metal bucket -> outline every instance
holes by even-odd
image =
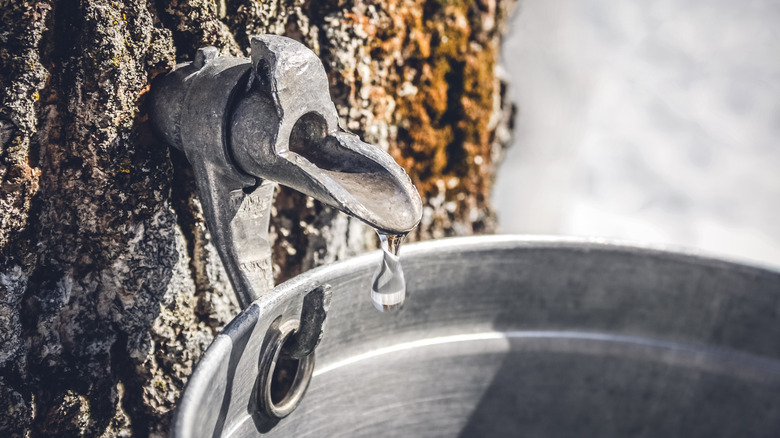
[[[780,272],[693,255],[600,242],[492,236],[444,240],[408,245],[402,253],[408,288],[406,306],[397,313],[377,313],[368,297],[372,276],[382,256],[374,253],[311,271],[275,288],[271,295],[249,307],[218,336],[195,371],[181,400],[171,433],[176,437],[425,437],[592,436],[693,437],[780,436]],[[332,300],[310,385],[299,407],[286,418],[270,422],[259,414],[256,400],[260,357],[274,325],[300,317],[302,296],[323,283],[332,284]]]

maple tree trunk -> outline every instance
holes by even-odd
[[[211,244],[187,161],[156,138],[147,121],[146,104],[151,79],[190,59],[197,48],[213,44],[225,55],[247,56],[250,34],[283,34],[303,42],[320,56],[329,74],[332,95],[344,127],[390,152],[407,170],[423,196],[424,218],[411,240],[492,232],[496,222],[488,202],[491,183],[511,126],[512,108],[496,75],[500,37],[512,0],[274,0],[220,0],[124,1],[90,0],[24,1],[0,0],[0,311],[0,436],[165,436],[173,408],[193,367],[216,333],[239,311],[217,253]],[[373,235],[362,223],[284,188],[277,192],[271,229],[277,282],[314,267],[376,247]]]

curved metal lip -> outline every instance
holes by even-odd
[[[521,235],[498,234],[489,235],[447,238],[413,243],[402,246],[400,254],[402,258],[423,254],[439,252],[476,252],[484,250],[504,250],[521,248],[536,249],[562,249],[579,250],[584,252],[595,251],[616,251],[633,254],[668,258],[674,260],[693,262],[700,265],[727,269],[768,271],[780,275],[780,267],[774,266],[689,248],[607,238],[540,235]],[[263,300],[282,301],[288,292],[320,276],[336,276],[346,271],[360,269],[376,263],[380,251],[376,250],[356,257],[339,261],[307,271],[275,287]],[[229,324],[226,330],[233,324]]]
[[[713,254],[693,249],[594,237],[586,238],[564,236],[524,235],[499,235],[461,237],[441,239],[408,244],[401,249],[401,257],[407,257],[442,252],[476,252],[488,250],[507,250],[520,248],[537,249],[562,249],[577,250],[586,253],[592,251],[612,251],[677,260],[717,268],[751,272],[768,272],[780,276],[780,268]],[[232,320],[215,339],[204,354],[188,382],[176,411],[171,430],[171,437],[184,437],[191,433],[191,425],[183,423],[182,418],[189,417],[185,412],[202,398],[211,373],[219,365],[221,357],[230,351],[232,340],[240,337],[252,327],[251,321],[257,318],[263,311],[289,299],[289,295],[295,294],[297,290],[316,283],[318,277],[335,277],[351,271],[369,268],[377,263],[379,250],[316,268],[299,275],[277,286],[268,294],[253,303]]]

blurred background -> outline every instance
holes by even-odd
[[[699,249],[713,253],[780,266],[780,1],[672,0],[628,2],[601,0],[521,0],[510,26],[503,50],[503,66],[511,85],[510,94],[519,108],[514,142],[499,172],[493,198],[503,232],[609,237]]]

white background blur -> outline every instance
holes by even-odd
[[[700,249],[714,253],[780,266],[780,1],[686,0],[635,1],[585,0],[520,0],[502,52],[504,68],[511,85],[510,95],[519,108],[514,144],[499,172],[494,194],[502,232],[612,237]]]

